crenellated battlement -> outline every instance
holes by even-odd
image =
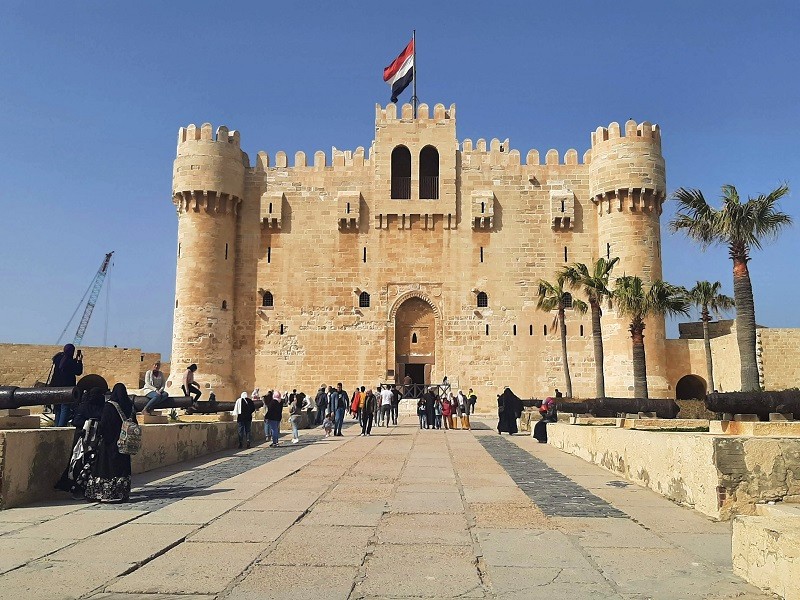
[[[320,170],[328,168],[346,167],[362,167],[370,165],[369,160],[365,155],[365,148],[360,146],[353,150],[342,150],[332,147],[329,163],[328,156],[324,151],[320,150],[313,153],[313,159],[310,163],[304,151],[297,151],[294,155],[293,164],[290,164],[289,155],[284,151],[277,151],[272,162],[268,153],[260,150],[257,156],[255,167],[255,172],[264,172],[269,169],[297,169]]]
[[[226,126],[219,126],[215,132],[211,123],[203,123],[199,128],[195,124],[191,124],[186,127],[180,127],[178,135],[178,146],[189,142],[200,141],[221,142],[231,144],[240,150],[240,133],[236,130],[231,130]]]
[[[467,137],[461,144],[462,157],[466,166],[473,166],[485,163],[490,165],[513,166],[523,164],[527,166],[541,166],[540,151],[533,149],[528,151],[525,158],[525,162],[521,164],[521,156],[519,150],[511,149],[508,137],[504,141],[494,138],[489,142],[488,149],[485,138],[478,139],[475,143]],[[577,150],[569,148],[561,160],[558,150],[550,148],[545,156],[545,165],[574,166],[580,164],[589,164],[591,160],[591,150],[586,150],[580,162]]]
[[[417,118],[413,118],[413,106],[408,103],[402,104],[399,115],[398,114],[397,104],[391,103],[384,108],[381,104],[376,104],[376,125],[382,125],[398,121],[411,122],[411,121],[423,123],[428,122],[439,122],[447,120],[454,120],[456,116],[456,108],[455,104],[451,104],[450,108],[446,109],[444,105],[440,103],[434,105],[432,114],[428,104],[423,103],[418,105]]]
[[[610,123],[608,127],[598,127],[591,135],[591,144],[592,148],[606,145],[606,143],[613,144],[616,140],[633,141],[638,137],[640,141],[649,140],[655,142],[660,146],[661,140],[661,134],[659,125],[645,121],[639,124],[633,120],[629,120],[625,123],[624,134],[621,129],[619,123],[615,122]]]

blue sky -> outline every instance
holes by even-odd
[[[252,158],[258,150],[296,152],[368,146],[374,134],[374,104],[389,101],[381,72],[417,28],[419,97],[424,103],[458,104],[458,138],[508,138],[524,157],[529,148],[586,151],[591,131],[612,121],[647,120],[661,124],[669,188],[696,187],[715,199],[722,184],[733,183],[744,196],[768,192],[784,181],[800,187],[800,53],[797,49],[800,9],[796,2],[519,2],[397,3],[335,2],[293,3],[146,1],[22,2],[5,0],[0,8],[0,107],[4,131],[0,139],[0,207],[4,218],[0,243],[0,280],[3,284],[0,336],[1,342],[54,343],[107,251],[116,250],[107,314],[105,291],[83,343],[102,344],[108,318],[107,343],[170,354],[177,221],[170,197],[172,163],[179,126],[207,121],[241,130],[243,147]],[[800,222],[751,261],[758,322],[770,326],[800,327],[800,314],[789,299],[799,294],[798,261]],[[704,252],[664,228],[664,278],[688,286],[698,279],[720,280],[731,295],[731,265],[723,248]],[[799,222],[797,190],[782,205]],[[665,226],[673,210],[668,203],[661,223]]]

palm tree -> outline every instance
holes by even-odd
[[[789,192],[788,186],[782,185],[766,195],[760,195],[742,202],[735,187],[726,184],[722,189],[723,208],[717,209],[710,206],[699,190],[681,188],[673,195],[679,204],[676,216],[669,224],[672,231],[682,231],[704,249],[712,245],[722,244],[727,246],[733,263],[733,286],[736,309],[737,340],[741,364],[741,391],[760,391],[756,352],[756,325],[753,294],[748,265],[751,249],[761,249],[763,240],[776,238],[784,227],[792,224],[791,216],[776,209],[777,202]]]
[[[719,317],[721,313],[731,310],[734,306],[734,299],[719,293],[722,286],[720,282],[697,281],[694,287],[686,292],[689,301],[699,309],[702,323],[706,358],[708,389],[713,391],[715,387],[713,375],[713,367],[708,323],[712,320],[711,313]]]
[[[659,280],[653,282],[649,289],[645,289],[641,279],[636,276],[622,276],[617,279],[613,295],[615,306],[619,314],[630,319],[629,330],[631,334],[634,377],[634,397],[639,398],[648,398],[646,363],[644,340],[645,319],[649,317],[663,317],[667,315],[687,315],[689,311],[689,303],[684,289]]]
[[[538,296],[537,309],[547,312],[557,311],[552,325],[558,323],[560,332],[566,391],[567,398],[572,398],[572,384],[568,361],[565,316],[565,309],[569,307],[581,314],[586,314],[588,306],[583,301],[575,299],[564,288],[565,278],[559,274],[554,284],[541,279],[538,284]]]
[[[594,351],[596,390],[596,397],[601,398],[605,397],[604,366],[604,353],[601,324],[602,308],[602,301],[610,297],[612,292],[608,289],[610,273],[620,258],[609,260],[600,258],[592,265],[591,270],[586,264],[576,263],[562,269],[559,276],[563,276],[567,284],[574,289],[580,288],[585,295],[591,308],[592,332]]]

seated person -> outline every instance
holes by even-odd
[[[193,363],[187,369],[183,378],[182,390],[186,396],[191,396],[193,406],[196,406],[197,403],[202,394],[200,387],[197,384],[194,379],[194,374],[197,369],[197,365]]]
[[[145,375],[145,384],[143,389],[145,396],[149,399],[142,412],[148,415],[152,414],[152,410],[156,409],[168,398],[168,394],[165,390],[165,378],[163,372],[160,371],[160,362],[156,361],[153,366],[153,369],[147,371]]]

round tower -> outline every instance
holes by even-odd
[[[598,256],[608,258],[620,257],[612,275],[638,275],[646,285],[662,277],[660,217],[666,194],[665,165],[661,150],[660,128],[647,122],[639,124],[629,119],[622,134],[618,123],[611,123],[608,128],[601,127],[592,133],[591,161],[589,165],[589,193],[597,209],[597,234]],[[607,395],[629,396],[633,388],[631,345],[627,321],[616,317],[613,311],[607,311],[603,320],[606,363],[605,362]],[[651,397],[671,397],[666,376],[665,335],[665,319],[650,319],[646,322],[645,341],[649,393]],[[623,361],[614,359],[628,357]]]
[[[246,160],[240,147],[239,133],[220,126],[214,134],[211,124],[205,123],[199,128],[194,125],[179,129],[177,152],[173,174],[173,199],[178,215],[178,244],[170,383],[172,387],[179,387],[186,367],[193,362],[199,366],[195,377],[203,390],[203,399],[208,399],[209,389],[214,391],[219,400],[234,400],[232,360],[237,213],[244,194]]]

